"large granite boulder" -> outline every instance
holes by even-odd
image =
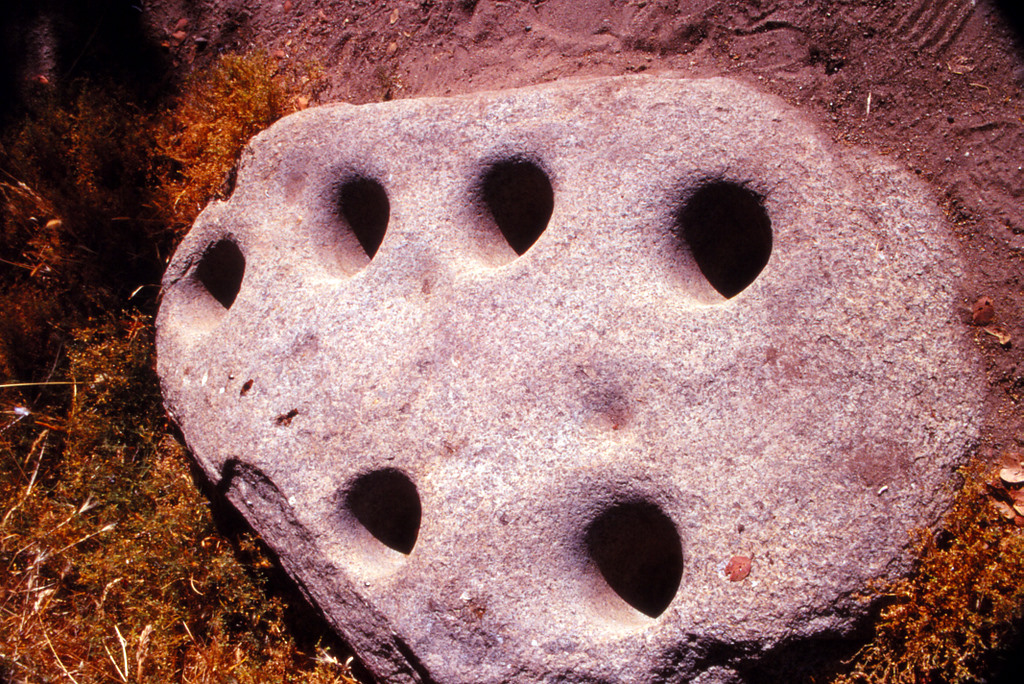
[[[934,524],[952,498],[952,473],[978,436],[981,375],[957,309],[961,264],[951,232],[923,185],[880,158],[836,146],[783,103],[733,82],[646,76],[579,81],[461,97],[319,107],[289,116],[255,138],[244,155],[232,197],[207,206],[168,267],[158,325],[159,371],[166,403],[200,465],[281,557],[281,562],[375,674],[387,682],[732,681],[782,667],[813,640],[846,636],[867,609],[859,590],[908,570],[913,529]]]

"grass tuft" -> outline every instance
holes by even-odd
[[[876,623],[873,639],[857,654],[848,671],[834,680],[834,684],[900,684],[957,683],[983,681],[992,663],[992,655],[1005,647],[1024,614],[1024,530],[999,513],[984,472],[978,466],[965,473],[966,484],[957,496],[940,533],[922,535],[918,568],[913,576],[898,581],[880,594],[885,605]]]
[[[231,55],[224,57],[214,70],[194,75],[186,85],[170,117],[163,118],[159,124],[159,151],[165,163],[157,197],[162,215],[169,218],[175,231],[180,234],[187,230],[198,213],[211,197],[230,194],[231,172],[244,144],[254,135],[288,112],[292,96],[277,73],[277,66],[264,52],[258,52],[247,56]]]
[[[165,417],[155,374],[152,321],[159,278],[174,243],[223,180],[248,138],[286,112],[287,83],[273,72],[265,55],[225,57],[212,71],[188,83],[177,103],[155,114],[135,103],[114,84],[78,81],[29,103],[27,116],[0,134],[0,451],[0,681],[145,682],[355,682],[332,634],[296,630],[296,607],[282,596],[278,571],[267,549],[250,533],[215,520],[186,453]]]

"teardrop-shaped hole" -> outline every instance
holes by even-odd
[[[682,577],[683,557],[681,540],[674,524],[660,508],[650,502],[641,501],[616,504],[602,512],[588,527],[585,537],[587,552],[607,584],[623,600],[638,611],[650,617],[657,617],[669,606],[677,591]]]
[[[517,158],[494,163],[484,174],[481,188],[483,200],[495,223],[507,242],[518,255],[524,254],[537,240],[546,228],[554,207],[554,196],[552,186],[546,173],[534,163],[528,160]]]
[[[194,279],[225,309],[229,309],[239,293],[245,270],[245,259],[239,247],[229,239],[225,238],[206,248],[194,272]]]
[[[764,207],[762,197],[748,188],[732,182],[717,180],[705,184],[695,191],[684,204],[677,217],[677,233],[688,246],[699,268],[710,284],[724,297],[732,298],[751,285],[767,264],[772,250],[772,232],[770,219]]]
[[[358,176],[348,180],[341,185],[338,194],[338,210],[345,223],[357,240],[368,258],[372,259],[381,245],[388,225],[390,213],[390,205],[387,193],[379,182],[369,177]]]
[[[386,546],[407,555],[413,550],[418,536],[422,513],[421,503],[415,484],[401,471],[389,468],[371,472],[357,478],[346,495],[345,504],[354,517],[373,537]]]

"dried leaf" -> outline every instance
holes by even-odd
[[[1000,500],[993,500],[991,503],[997,512],[1003,517],[1009,520],[1014,520],[1017,516],[1015,509],[1008,504]]]
[[[1024,483],[1024,467],[1019,463],[1007,466],[1002,468],[999,472],[1000,479],[1007,484],[1020,484]]]
[[[1016,451],[1007,451],[1002,454],[999,462],[1001,467],[1011,467],[1020,465],[1024,465],[1024,454]]]
[[[985,486],[990,496],[1009,505],[1013,505],[1013,500],[1008,489],[1004,485],[987,483]]]
[[[993,322],[995,315],[994,305],[990,297],[984,296],[978,299],[974,304],[972,308],[972,323],[977,326],[986,326]]]
[[[1006,346],[1010,344],[1012,337],[1002,326],[991,324],[983,327],[983,330],[987,333],[995,337],[1001,346]]]
[[[729,580],[734,582],[743,580],[749,575],[752,565],[752,559],[747,556],[742,556],[736,555],[731,558],[725,569],[727,575]]]

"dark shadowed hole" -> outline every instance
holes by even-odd
[[[714,181],[703,186],[692,195],[679,212],[677,225],[679,236],[689,247],[702,273],[719,293],[728,298],[735,296],[751,284],[768,263],[772,247],[771,223],[759,195],[739,185],[724,181]]]
[[[205,250],[195,271],[195,279],[225,308],[230,308],[240,290],[245,268],[245,258],[237,245],[229,239],[223,239]]]
[[[410,554],[417,540],[422,513],[421,504],[416,487],[406,475],[395,469],[383,469],[358,477],[346,496],[346,505],[355,517],[375,538],[388,547],[405,554]]]
[[[608,585],[624,600],[635,609],[651,617],[657,617],[667,608],[675,595],[682,577],[683,559],[681,540],[672,521],[656,506],[647,502],[620,503],[608,509],[592,522],[586,533],[587,550]]]
[[[505,239],[517,254],[522,255],[534,244],[546,227],[553,211],[554,199],[552,186],[545,172],[530,161],[515,159],[500,162],[492,166],[486,173],[483,179],[482,192],[484,201]]]
[[[1024,5],[1018,0],[997,0],[996,5],[1011,31],[1015,34],[1016,42],[1016,47],[1019,55],[1024,56]]]
[[[372,259],[378,250],[384,237],[389,220],[390,208],[388,196],[382,185],[375,180],[365,177],[358,177],[347,181],[341,186],[338,197],[338,208],[343,218],[354,234],[368,257]]]

